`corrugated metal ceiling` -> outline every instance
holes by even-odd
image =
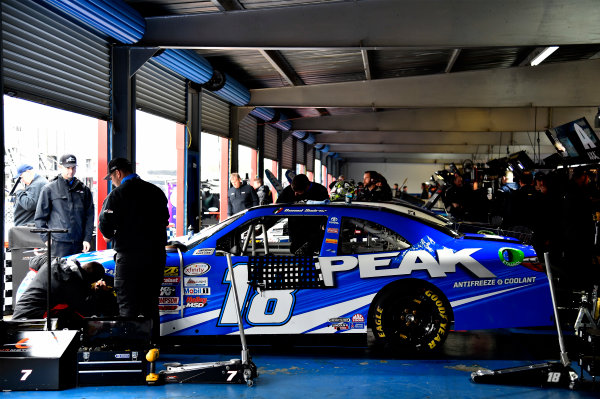
[[[366,52],[371,80],[381,79],[442,74],[448,69],[450,73],[516,67],[526,59],[535,48],[531,46],[516,47],[461,48],[454,64],[449,64],[454,48],[382,48]],[[300,78],[296,85],[314,85],[319,84],[362,81],[367,79],[361,49],[343,50],[285,50],[277,51],[291,69],[291,74]],[[238,49],[216,50],[198,49],[198,53],[207,58],[215,68],[228,73],[249,89],[278,88],[290,86],[288,81],[259,50]],[[332,3],[338,0],[125,0],[145,17],[233,11],[242,9],[255,10],[268,8],[302,6],[319,3]],[[600,45],[564,45],[546,60],[545,64],[589,59],[600,57]],[[322,115],[345,115],[375,112],[376,108],[341,108],[333,107],[326,109],[306,108],[288,109],[284,111],[290,118],[311,117]]]

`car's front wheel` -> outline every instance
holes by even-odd
[[[430,285],[425,285],[417,280],[405,280],[388,286],[377,295],[371,305],[368,324],[372,331],[376,344],[382,344],[397,349],[427,352],[441,347],[447,337],[452,321],[451,305],[443,293],[435,287]]]

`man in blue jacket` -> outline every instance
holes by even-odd
[[[15,226],[23,226],[34,222],[34,219],[38,201],[42,189],[48,182],[44,177],[35,173],[32,166],[28,164],[21,164],[17,170],[17,174],[26,188],[15,192],[14,221]]]
[[[91,191],[81,181],[74,177],[76,172],[77,160],[75,156],[71,154],[62,155],[59,162],[60,174],[56,177],[42,189],[35,213],[35,223],[37,228],[68,229],[68,233],[53,233],[52,256],[62,257],[90,250],[94,226],[94,206]],[[42,241],[48,245],[48,234],[41,233]]]

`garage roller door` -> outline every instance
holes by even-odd
[[[206,90],[202,90],[202,130],[206,132],[218,135],[224,137],[229,137],[229,121],[230,109],[228,103],[220,99],[212,93]]]
[[[282,150],[282,156],[281,165],[282,169],[286,169],[295,170],[293,163],[293,142],[294,138],[291,134],[287,133],[283,133]]]
[[[136,103],[137,107],[144,111],[155,114],[180,123],[185,124],[186,120],[186,80],[173,72],[154,61],[150,60],[143,65],[136,73]]]
[[[266,125],[264,131],[264,157],[270,159],[274,160],[278,160],[277,148],[278,142],[278,134],[277,129],[270,125]]]
[[[2,0],[3,74],[5,92],[12,93],[18,97],[44,102],[57,107],[102,119],[108,119],[110,99],[109,87],[110,75],[110,54],[108,42],[104,36],[83,28],[53,11],[30,0]]]
[[[257,149],[257,120],[249,114],[240,122],[239,131],[239,144],[250,147],[250,148]]]
[[[315,148],[311,146],[307,146],[306,161],[306,167],[308,172],[314,172]]]

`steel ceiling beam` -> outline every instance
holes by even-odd
[[[273,50],[259,50],[260,53],[288,84],[290,86],[301,86],[305,84],[288,62],[279,51]]]
[[[503,46],[533,46],[600,43],[600,9],[596,0],[565,1],[561,0],[376,0],[358,0],[273,8],[246,10],[232,12],[152,17],[146,18],[146,33],[139,44],[154,46],[196,48],[329,49],[353,48],[376,49],[395,47],[432,47],[457,48]]]
[[[466,153],[473,154],[481,154],[487,156],[490,154],[506,154],[507,146],[469,145],[459,144],[457,145],[423,144],[344,144],[329,144],[329,151],[339,153],[352,152],[361,153],[365,152],[370,153],[411,153],[409,154],[424,153],[431,154],[435,153],[458,154]],[[533,153],[533,146],[523,145],[509,145],[509,154],[523,150]],[[541,145],[540,149],[542,153],[551,153],[555,151],[553,145]],[[537,145],[535,150],[537,153]]]
[[[316,142],[320,144],[336,145],[337,144],[365,144],[414,145],[420,144],[427,145],[498,145],[502,146],[511,145],[532,145],[537,144],[536,138],[538,134],[531,132],[337,132],[334,134],[320,134],[316,135]],[[543,145],[550,145],[543,131],[540,135],[540,143]]]
[[[325,116],[299,119],[292,121],[292,130],[325,132],[346,131],[384,132],[415,131],[433,132],[437,131],[458,132],[507,132],[540,131],[583,117],[591,121],[597,112],[597,107],[577,107],[543,108],[429,108],[390,110],[378,112]]]
[[[541,65],[532,67],[482,70],[456,73],[325,84],[288,88],[272,88],[251,90],[250,106],[285,107],[370,107],[382,108],[423,107],[532,107],[597,106],[600,102],[600,59]]]

